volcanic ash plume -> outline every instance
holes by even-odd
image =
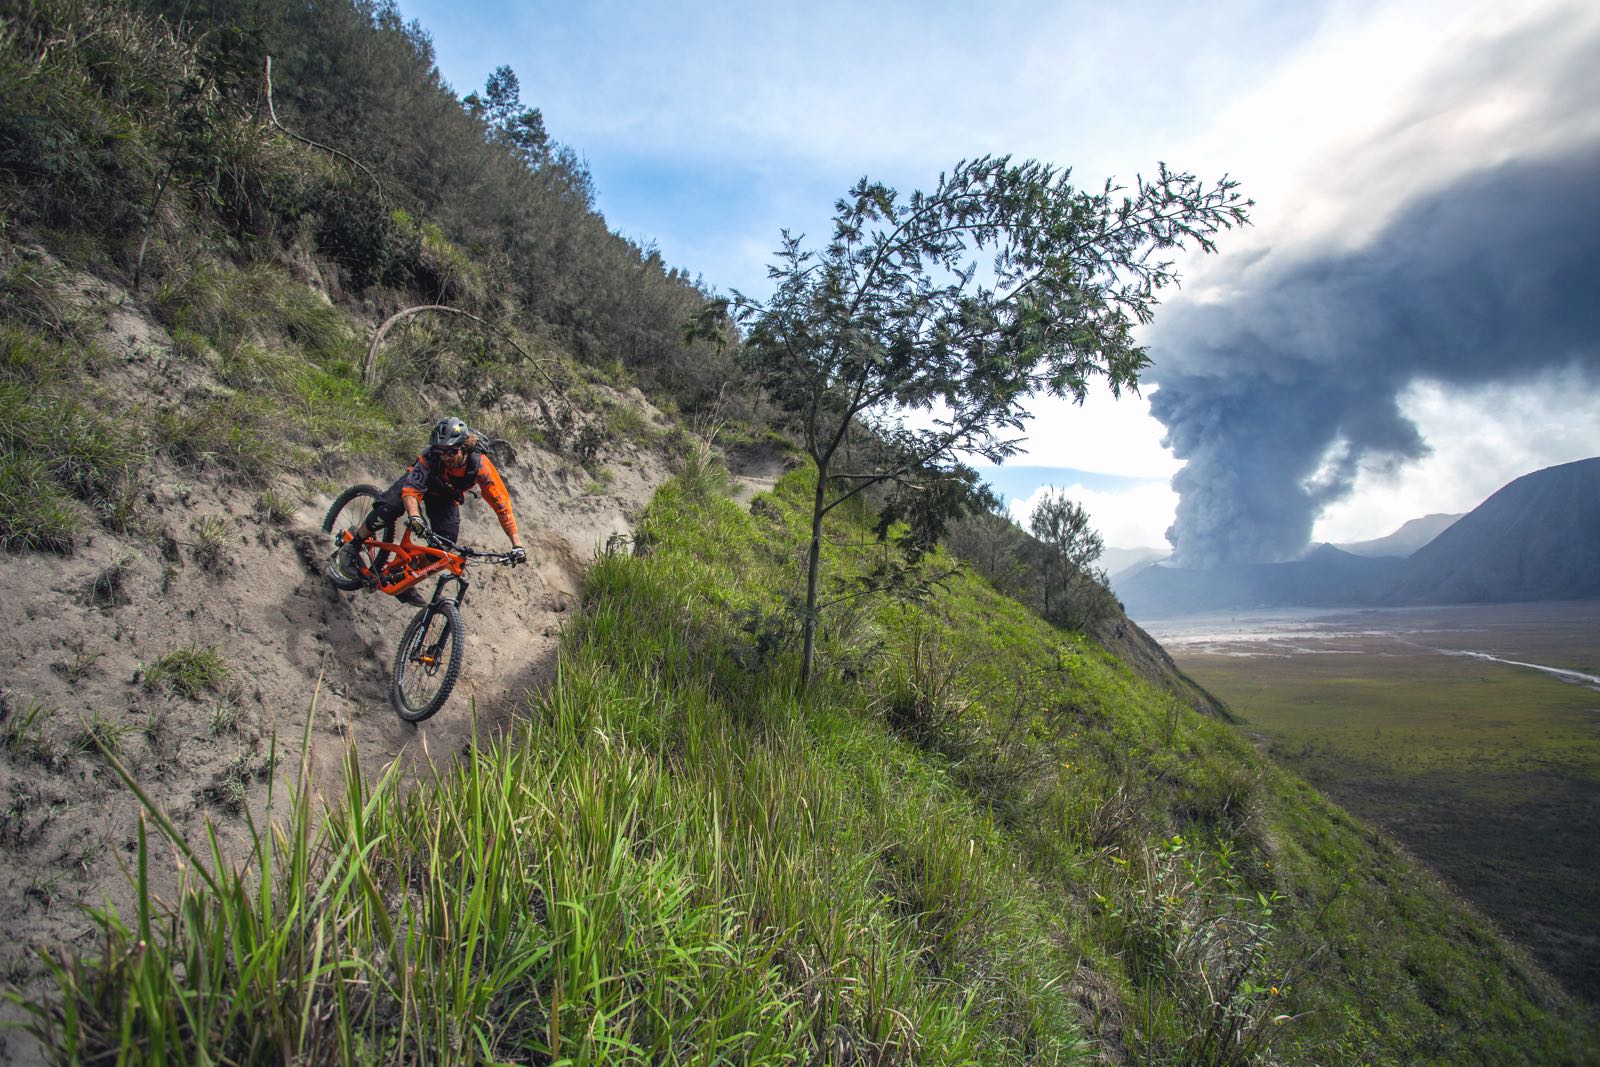
[[[1566,367],[1600,383],[1600,149],[1591,147],[1563,158],[1525,161],[1478,172],[1407,206],[1377,239],[1357,251],[1305,257],[1277,269],[1261,269],[1238,296],[1223,304],[1171,306],[1152,341],[1152,411],[1167,429],[1166,443],[1186,465],[1173,482],[1181,497],[1175,524],[1168,532],[1177,562],[1190,567],[1283,560],[1303,550],[1321,508],[1349,493],[1358,469],[1403,463],[1426,454],[1427,445],[1398,404],[1403,389],[1422,379],[1455,386],[1520,381]]]

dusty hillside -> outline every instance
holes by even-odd
[[[464,613],[467,637],[463,674],[449,705],[420,727],[401,722],[387,704],[390,669],[399,635],[416,609],[379,593],[338,593],[320,574],[332,544],[319,528],[330,499],[346,484],[391,482],[399,470],[356,469],[279,480],[268,494],[232,487],[226,474],[156,460],[149,473],[142,531],[125,537],[99,530],[70,556],[25,552],[0,555],[3,633],[12,666],[4,680],[3,752],[0,756],[0,835],[8,861],[0,875],[0,921],[13,935],[0,961],[15,980],[38,972],[30,947],[79,939],[88,926],[80,908],[127,898],[123,862],[134,845],[138,805],[90,741],[93,734],[114,751],[155,799],[199,842],[206,819],[215,821],[226,843],[241,840],[245,808],[261,813],[276,747],[279,788],[298,768],[306,716],[312,714],[313,762],[326,789],[336,786],[346,745],[353,745],[369,775],[398,762],[407,776],[450,761],[471,739],[475,708],[478,731],[498,731],[553,671],[558,636],[589,560],[628,534],[632,517],[669,473],[666,458],[638,444],[613,440],[587,465],[514,440],[500,458],[530,554],[530,567],[475,567]],[[172,339],[125,300],[92,300],[105,311],[100,343],[113,353],[115,388],[159,396],[194,384],[195,369],[171,359]],[[463,541],[494,550],[506,542],[489,508],[471,499],[464,508]],[[156,666],[176,652],[220,668],[221,676],[192,686]],[[631,406],[655,429],[665,423],[636,390],[607,393],[608,402]],[[439,395],[439,411],[452,410],[457,398]],[[510,418],[526,400],[502,400]]]

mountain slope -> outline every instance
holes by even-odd
[[[1392,603],[1445,603],[1600,598],[1600,458],[1593,458],[1536,471],[1510,482],[1412,556],[1386,600]]]
[[[1316,607],[1555,600],[1600,597],[1600,457],[1535,471],[1506,485],[1465,516],[1432,515],[1409,522],[1389,537],[1347,546],[1319,545],[1298,561],[1195,570],[1156,564],[1115,576],[1114,589],[1132,617],[1150,619],[1215,611]],[[1443,531],[1402,560],[1406,547],[1435,529]]]
[[[1372,603],[1382,596],[1400,570],[1401,561],[1390,558],[1364,558],[1324,543],[1300,560],[1271,564],[1248,564],[1201,570],[1153,564],[1121,577],[1113,587],[1131,617],[1149,619],[1214,611],[1267,609],[1294,606],[1340,606]]]
[[[1406,521],[1400,528],[1385,536],[1370,540],[1336,545],[1340,550],[1356,555],[1372,557],[1389,556],[1405,558],[1409,556],[1435,538],[1462,516],[1458,514],[1435,513]]]

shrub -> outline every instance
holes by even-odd
[[[315,218],[315,237],[319,248],[331,255],[348,274],[352,290],[360,291],[379,283],[398,288],[407,285],[422,249],[419,235],[406,232],[396,223],[370,179],[362,174],[334,176],[307,189],[309,205]]]
[[[154,183],[155,161],[134,118],[104,96],[105,83],[117,83],[124,94],[147,95],[150,73],[161,67],[157,54],[162,43],[171,44],[145,20],[124,9],[97,5],[92,16],[78,4],[48,1],[30,5],[24,18],[7,17],[7,31],[0,45],[0,170],[34,194],[21,200],[21,215],[29,220],[54,225],[91,228],[113,235],[129,232],[139,221],[138,205],[146,202]]]
[[[887,723],[896,732],[919,747],[957,761],[970,752],[977,739],[970,725],[963,721],[969,702],[961,691],[961,677],[964,667],[935,632],[918,628],[909,634],[903,654],[891,658],[876,689]]]
[[[688,436],[676,475],[686,494],[699,499],[727,494],[730,482],[730,475],[723,457],[716,448],[711,437]]]
[[[1231,869],[1228,851],[1210,852],[1179,834],[1154,847],[1146,847],[1120,863],[1126,877],[1099,901],[1110,920],[1131,979],[1170,995],[1181,1017],[1182,1062],[1215,1065],[1254,1064],[1265,1045],[1276,999],[1288,983],[1270,974],[1275,911],[1281,903],[1275,894],[1249,891]],[[1145,1033],[1164,1029],[1147,1019]]]
[[[228,561],[225,552],[229,539],[228,521],[218,514],[195,519],[190,525],[195,538],[191,546],[193,556],[202,569],[215,573],[223,569]]]
[[[293,517],[297,509],[292,499],[274,490],[269,489],[258,496],[256,503],[256,509],[261,519],[274,525],[286,525]]]
[[[243,811],[254,770],[252,757],[247,753],[239,752],[219,771],[213,775],[212,781],[196,793],[196,800],[215,805],[226,813],[237,815]]]
[[[199,263],[191,266],[181,274],[167,277],[157,287],[153,303],[158,319],[173,332],[174,337],[203,338],[214,341],[222,335],[228,322],[229,306],[234,293],[223,268],[213,264]]]
[[[71,395],[77,389],[82,351],[14,326],[0,331],[0,442],[7,470],[0,474],[0,534],[8,545],[68,551],[83,520],[62,497],[69,495],[88,505],[109,526],[123,531],[138,524],[138,503],[133,474],[146,458],[143,443],[128,425]]]
[[[52,669],[63,676],[67,681],[75,686],[89,676],[93,671],[96,663],[105,656],[104,650],[88,650],[81,641],[69,643],[72,653],[71,658],[52,663]]]
[[[126,605],[131,599],[127,586],[129,573],[135,557],[131,554],[119,553],[89,582],[85,592],[85,598],[90,604],[100,607],[113,607]]]
[[[123,737],[132,730],[131,726],[108,717],[102,712],[96,711],[92,716],[81,720],[80,731],[77,741],[77,748],[83,752],[96,751],[112,756],[119,755]]]
[[[31,698],[19,705],[15,696],[4,690],[0,690],[0,748],[15,754],[28,752],[42,742],[43,724],[40,720],[47,708],[38,698]]]
[[[84,331],[85,317],[71,295],[64,272],[34,255],[24,254],[0,273],[0,320],[25,322],[33,329],[45,331],[64,338],[80,339]],[[14,354],[6,352],[7,370],[20,370]],[[13,336],[23,333],[8,328],[4,333]],[[9,339],[0,346],[9,348]]]
[[[82,512],[53,481],[42,459],[32,455],[20,455],[8,450],[0,455],[0,545],[9,550],[34,549],[65,553],[72,550],[83,524]]]
[[[248,486],[263,486],[289,461],[281,441],[282,427],[270,401],[264,398],[253,398],[235,394],[155,413],[151,421],[165,454],[182,466],[194,468],[218,467],[237,476]]]
[[[224,698],[216,701],[212,708],[211,731],[214,736],[239,734],[243,709],[235,700]]]
[[[176,649],[163,655],[144,670],[142,681],[144,688],[151,691],[166,691],[194,699],[206,691],[218,691],[231,672],[216,646],[190,646]]]
[[[73,401],[46,398],[38,411],[46,429],[42,435],[32,435],[24,443],[42,449],[54,478],[70,492],[103,515],[118,513],[128,492],[128,482],[145,457],[141,443],[126,424]],[[11,438],[17,431],[7,425],[0,432]]]
[[[354,360],[358,356],[359,344],[350,326],[336,308],[307,287],[296,284],[284,284],[280,290],[277,312],[279,324],[287,337],[318,362]]]
[[[607,412],[605,420],[607,435],[615,439],[643,442],[652,438],[655,432],[650,422],[642,410],[633,404],[622,403],[613,407]]]

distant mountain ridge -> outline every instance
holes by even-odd
[[[1330,544],[1322,544],[1302,559],[1274,564],[1242,564],[1203,570],[1153,564],[1129,574],[1113,585],[1129,616],[1138,619],[1229,610],[1253,610],[1291,606],[1326,607],[1377,603],[1398,578],[1406,562],[1392,557],[1369,558],[1348,553]]]
[[[1541,470],[1512,481],[1408,559],[1404,574],[1386,598],[1389,603],[1453,603],[1600,598],[1600,457],[1596,457]]]
[[[1099,561],[1100,565],[1114,581],[1123,576],[1124,572],[1131,572],[1151,563],[1165,560],[1170,555],[1170,549],[1159,549],[1147,547],[1135,548],[1106,548]]]
[[[1364,606],[1526,601],[1600,597],[1600,456],[1533,472],[1508,483],[1466,516],[1430,515],[1407,523],[1390,536],[1341,548],[1324,543],[1297,561],[1196,570],[1155,564],[1117,576],[1113,588],[1133,618],[1156,618],[1213,611],[1305,607]],[[1432,527],[1441,531],[1405,558],[1397,558],[1407,544]]]
[[[1357,542],[1323,543],[1311,547],[1307,554],[1314,552],[1324,544],[1353,555],[1374,558],[1390,557],[1406,558],[1436,537],[1462,516],[1458,513],[1435,513],[1410,520],[1386,536]],[[1141,547],[1137,548],[1107,548],[1100,560],[1113,583],[1120,583],[1149,564],[1162,562],[1169,558],[1170,550]]]
[[[1435,513],[1409,520],[1389,535],[1380,538],[1357,542],[1337,544],[1338,548],[1355,555],[1367,557],[1390,557],[1407,558],[1432,541],[1463,516],[1459,513]]]

